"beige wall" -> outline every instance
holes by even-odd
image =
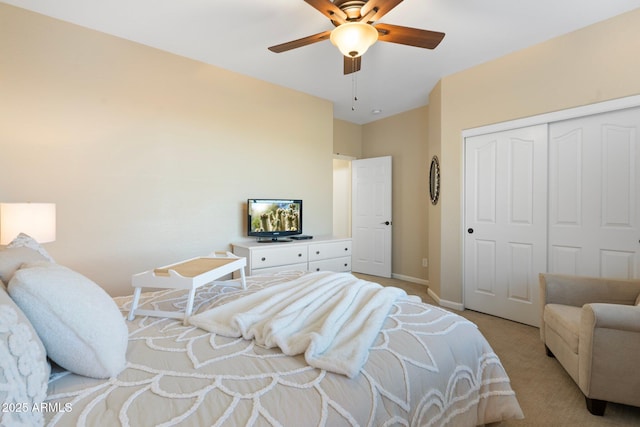
[[[440,289],[440,298],[453,302],[462,302],[461,194],[462,188],[462,130],[471,128],[632,95],[640,94],[640,54],[640,8],[628,13],[456,74],[443,78],[440,85],[433,90],[430,106],[431,117],[438,118],[433,109],[439,109],[440,139],[430,143],[430,147],[439,146],[441,151],[442,177],[442,197],[437,209],[440,216],[432,215],[432,220],[437,221],[442,237],[430,235],[429,247],[439,246],[441,258],[439,274],[433,269],[429,277],[432,289]]]
[[[344,156],[358,158],[362,158],[362,126],[357,124],[352,123],[337,119],[334,119],[334,129],[333,134],[334,138],[333,145],[334,154]]]
[[[393,178],[393,215],[392,272],[394,276],[422,283],[427,283],[428,268],[422,267],[422,258],[428,258],[427,237],[428,172],[427,145],[427,131],[428,107],[425,106],[367,124],[359,125],[334,119],[334,154],[358,158],[368,158],[384,156],[392,156]],[[334,164],[334,176],[338,179],[345,175],[346,161],[336,160]],[[344,197],[337,185],[346,185],[342,179],[342,184],[334,184],[334,206],[344,206]],[[344,225],[334,217],[334,230],[340,234],[344,233]]]
[[[333,163],[333,235],[339,237],[351,237],[351,197],[352,193],[351,188],[351,159],[334,158]]]
[[[305,199],[304,232],[316,235],[332,233],[332,168],[333,114],[330,102],[6,5],[0,3],[0,202],[35,201],[57,203],[57,241],[45,246],[58,261],[90,277],[114,295],[130,293],[130,276],[134,273],[214,250],[228,250],[229,243],[243,237],[245,226],[244,204],[248,197],[292,197]]]
[[[429,255],[429,273],[428,278],[430,291],[439,296],[441,292],[440,281],[432,278],[440,279],[441,273],[441,231],[442,211],[441,206],[442,192],[440,192],[439,199],[436,205],[428,203],[427,212],[428,224],[425,238],[427,242],[427,251]],[[428,137],[427,160],[437,155],[442,168],[442,153],[440,144],[441,138],[441,105],[442,101],[441,96],[441,83],[439,82],[430,93],[429,100],[429,105],[433,106],[428,109]]]
[[[427,214],[428,192],[427,126],[428,108],[426,106],[363,125],[362,136],[362,158],[369,158],[387,156],[392,156],[393,225],[392,270],[394,275],[427,282],[427,269],[422,266],[422,258],[428,258],[426,235],[428,220]]]

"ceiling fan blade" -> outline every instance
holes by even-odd
[[[360,71],[361,67],[361,62],[362,56],[353,58],[355,57],[344,56],[344,64],[343,68],[344,72],[345,75],[353,73]]]
[[[309,45],[318,42],[329,39],[331,31],[327,31],[292,41],[277,45],[269,47],[268,49],[273,52],[278,53]]]
[[[368,18],[367,22],[373,22],[378,20],[391,10],[397,6],[403,0],[368,0],[362,7],[360,13],[361,16],[364,17],[373,10],[376,9],[378,10],[373,15]]]
[[[303,0],[307,3],[313,7],[324,15],[331,20],[336,19],[339,23],[343,23],[347,20],[347,15],[338,7],[328,0]]]
[[[422,48],[433,49],[438,46],[446,34],[444,33],[387,24],[380,23],[375,25],[375,27],[379,33],[379,40],[387,42],[395,43],[418,47]]]

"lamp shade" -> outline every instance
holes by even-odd
[[[20,233],[25,233],[37,241],[43,243],[55,241],[56,237],[56,205],[53,203],[0,203],[0,244],[5,245],[9,243]]]
[[[330,39],[333,44],[341,51],[344,56],[351,57],[358,57],[365,53],[369,47],[377,41],[378,37],[378,31],[372,25],[361,22],[348,22],[338,26],[331,32]]]

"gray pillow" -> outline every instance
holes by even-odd
[[[29,321],[21,310],[11,299],[4,289],[0,289],[0,402],[5,405],[0,413],[0,425],[5,426],[27,425],[31,426],[44,425],[44,420],[41,411],[36,410],[46,397],[50,366],[47,361],[45,349],[41,341]]]
[[[9,248],[26,247],[36,251],[50,262],[55,262],[53,258],[49,254],[40,243],[28,235],[24,233],[20,233],[6,246]]]
[[[115,376],[125,367],[128,341],[128,330],[124,318],[115,302],[103,289],[86,277],[66,267],[52,263],[42,262],[25,266],[16,272],[8,286],[9,294],[30,320],[44,344],[49,358],[65,369],[81,375],[97,378],[107,378]]]
[[[37,251],[25,246],[20,246],[16,247],[7,247],[1,250],[0,251],[0,280],[6,284],[8,284],[14,274],[23,264],[41,261],[46,261],[45,257]]]

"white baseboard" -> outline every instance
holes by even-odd
[[[427,291],[427,294],[439,305],[441,305],[440,299],[438,295],[436,294],[429,288]]]
[[[428,288],[427,293],[439,306],[459,311],[464,311],[464,305],[461,303],[454,302],[442,299],[435,293],[429,288]],[[421,279],[417,278],[400,274],[392,273],[392,278],[393,278],[413,283],[424,285],[428,287],[429,284],[429,280]]]
[[[438,299],[438,304],[443,307],[459,311],[464,311],[464,305],[461,303],[454,302],[446,300]],[[431,296],[431,293],[428,294]]]
[[[397,279],[409,282],[423,285],[428,286],[429,284],[428,280],[422,279],[417,278],[400,274],[392,273],[391,277],[395,279]]]

